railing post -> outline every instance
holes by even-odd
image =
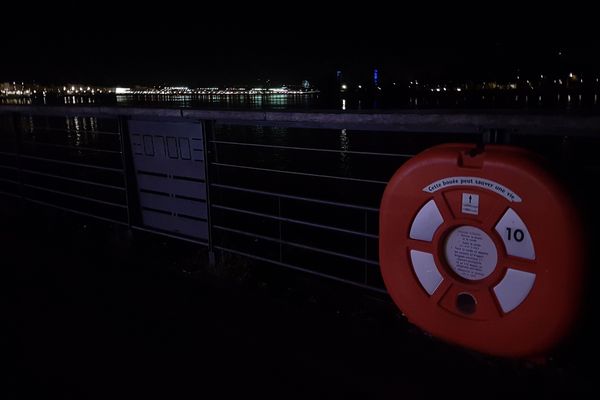
[[[510,135],[510,131],[506,130],[498,129],[485,129],[482,133],[482,145],[491,144],[509,144],[511,139]]]
[[[203,142],[203,147],[205,162],[204,164],[205,174],[206,200],[207,210],[208,238],[208,258],[209,266],[214,267],[216,264],[216,260],[214,248],[212,222],[212,215],[210,181],[210,160],[212,152],[209,149],[208,142],[209,134],[214,137],[214,121],[205,120],[199,122],[202,124]]]
[[[23,185],[22,158],[21,160],[22,148],[22,131],[20,122],[21,114],[15,111],[12,115],[11,121],[15,137],[15,148],[16,166],[18,171],[19,193],[20,198],[23,200],[25,199],[25,195]],[[20,203],[23,204],[23,201]]]
[[[482,131],[481,144],[484,145],[492,143],[492,129],[486,129]]]
[[[365,235],[363,238],[363,242],[364,248],[363,257],[366,261],[368,258],[368,240],[366,234],[368,234],[368,214],[367,210],[363,210],[364,220],[364,231]],[[364,271],[364,284],[368,286],[368,269],[369,267],[367,263],[363,263]]]
[[[278,225],[279,245],[279,262],[283,262],[282,254],[283,252],[283,247],[282,240],[283,242],[282,233],[282,225],[281,204],[281,197],[277,195],[278,213]]]
[[[127,215],[127,221],[128,229],[131,230],[132,223],[133,203],[131,200],[131,194],[135,189],[131,187],[130,183],[136,182],[132,178],[131,174],[134,170],[130,167],[131,159],[131,149],[129,141],[127,117],[120,115],[117,119],[119,134],[121,158],[125,188],[125,196]]]

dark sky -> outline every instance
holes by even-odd
[[[503,79],[520,69],[523,74],[574,68],[600,72],[600,47],[591,31],[570,29],[571,25],[547,23],[542,28],[532,24],[512,25],[513,19],[474,18],[464,13],[461,17],[412,18],[414,10],[394,11],[393,15],[382,10],[346,15],[344,7],[321,12],[307,4],[295,7],[291,5],[231,13],[223,10],[238,7],[233,2],[218,10],[192,6],[188,3],[169,3],[66,2],[59,5],[52,3],[34,14],[21,10],[12,12],[18,18],[1,30],[2,57],[0,64],[0,81],[17,80],[44,82],[85,82],[101,84],[141,84],[162,83],[188,85],[252,84],[269,79],[273,82],[299,83],[303,78],[318,82],[332,76],[340,68],[348,79],[367,80],[373,68],[379,68],[382,78],[390,80],[417,79]]]

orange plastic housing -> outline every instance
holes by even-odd
[[[381,203],[379,249],[381,269],[386,286],[394,301],[410,321],[433,335],[450,342],[493,355],[509,357],[533,357],[546,354],[566,336],[576,320],[580,304],[583,276],[584,248],[578,214],[568,195],[542,166],[537,156],[530,152],[515,147],[490,145],[478,152],[474,145],[448,144],[431,148],[412,158],[397,171],[388,184]]]

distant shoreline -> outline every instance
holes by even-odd
[[[198,97],[213,96],[228,97],[251,96],[303,96],[320,94],[320,91],[311,91],[307,92],[266,92],[262,93],[256,92],[222,93],[145,93],[141,92],[116,94],[112,93],[108,94],[97,94],[81,93],[71,94],[47,93],[46,95],[40,94],[0,94],[0,98],[32,98],[55,97],[70,97],[74,96],[81,97],[88,97],[92,98],[97,97],[131,97],[148,96],[171,97]]]

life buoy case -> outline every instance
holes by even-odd
[[[490,145],[479,151],[473,145],[447,144],[428,149],[405,163],[391,179],[385,190],[380,209],[380,263],[385,284],[394,301],[410,321],[432,334],[445,340],[489,354],[512,357],[523,357],[543,355],[553,348],[568,332],[574,323],[579,308],[583,273],[583,244],[576,210],[566,193],[545,169],[533,153],[514,147]]]

